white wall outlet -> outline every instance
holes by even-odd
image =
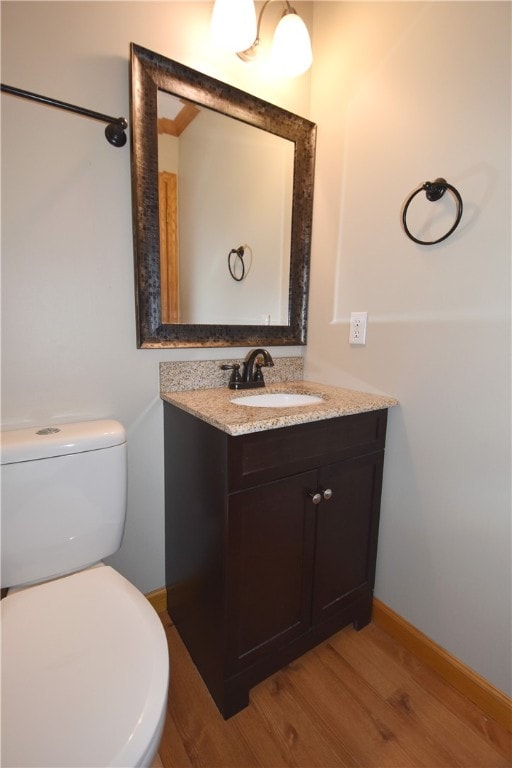
[[[367,315],[367,311],[363,312],[351,312],[350,317],[349,340],[349,344],[356,345],[365,345],[366,341]]]

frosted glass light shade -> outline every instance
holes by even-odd
[[[235,53],[249,48],[255,40],[257,32],[255,7],[253,0],[215,0],[211,22],[212,37],[217,45],[227,51]]]
[[[310,38],[306,25],[296,12],[287,12],[281,19],[274,33],[271,56],[272,66],[276,74],[285,77],[293,77],[304,73],[312,65],[312,52]]]

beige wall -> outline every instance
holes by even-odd
[[[434,640],[499,687],[510,692],[511,636],[510,505],[510,4],[498,2],[386,3],[315,3],[314,30],[315,49],[311,118],[319,124],[309,334],[304,368],[309,379],[387,392],[399,398],[401,405],[390,414],[376,588],[377,596]],[[461,225],[450,238],[434,247],[417,246],[401,231],[400,208],[411,191],[440,175],[460,190],[465,206]],[[348,313],[362,310],[370,314],[366,347],[348,346]]]
[[[308,378],[385,391],[400,398],[402,406],[391,413],[385,476],[377,587],[380,598],[497,686],[510,692],[510,392],[509,388],[510,188],[510,7],[508,3],[314,3],[314,75],[278,84],[259,67],[250,67],[212,50],[208,40],[209,3],[168,2],[3,2],[2,7],[2,81],[113,115],[129,115],[128,44],[134,41],[319,122],[309,342],[305,364]],[[144,592],[163,585],[163,497],[162,408],[158,395],[158,361],[243,356],[244,350],[193,350],[161,352],[135,348],[129,150],[110,147],[100,124],[2,94],[2,422],[8,426],[108,416],[121,419],[129,431],[129,507],[125,541],[113,563]],[[465,204],[464,220],[456,234],[442,245],[424,251],[405,238],[400,228],[400,207],[407,194],[421,182],[443,174],[461,190]],[[347,346],[347,317],[351,310],[369,311],[368,345],[362,349]],[[268,11],[279,15],[277,2]]]
[[[121,550],[111,561],[145,593],[164,585],[163,450],[162,404],[159,398],[158,363],[166,360],[244,358],[246,349],[160,351],[136,349],[129,146],[114,148],[104,139],[104,124],[2,94],[2,424],[8,427],[104,417],[118,418],[128,430],[129,481],[127,526]],[[236,58],[213,50],[209,42],[210,2],[111,2],[2,2],[2,79],[4,83],[112,115],[129,117],[129,43],[133,41],[307,117],[310,99],[309,74],[292,83],[275,81],[259,66],[250,67]],[[302,355],[302,349],[285,347],[273,353]]]

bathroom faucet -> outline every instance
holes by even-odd
[[[240,373],[240,363],[220,365],[222,370],[233,370],[228,386],[231,389],[248,389],[264,387],[265,383],[263,378],[262,367],[271,367],[275,365],[269,352],[266,349],[258,348],[248,353],[243,364],[243,372]]]
[[[252,385],[252,387],[261,387],[265,385],[261,368],[274,366],[273,360],[269,352],[265,349],[261,348],[257,348],[248,354],[244,362],[244,366],[242,376],[242,381],[247,385]],[[259,357],[263,359],[263,362],[258,362]]]

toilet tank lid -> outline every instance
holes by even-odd
[[[1,464],[7,464],[61,456],[112,447],[126,442],[126,433],[124,427],[116,420],[95,420],[91,421],[56,424],[51,426],[33,427],[2,431],[0,439]]]

